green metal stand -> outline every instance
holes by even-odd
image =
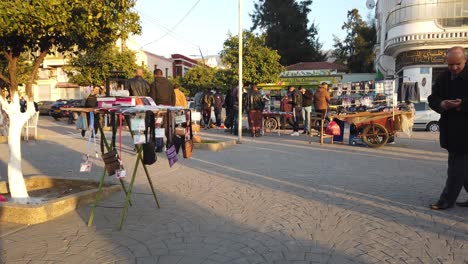
[[[155,192],[151,178],[150,178],[148,170],[146,166],[143,162],[142,151],[143,149],[141,145],[135,145],[137,152],[137,158],[134,166],[132,175],[128,189],[126,188],[123,180],[119,179],[121,185],[126,195],[125,205],[123,207],[119,229],[121,231],[128,209],[128,205],[132,206],[131,200],[131,196],[134,183],[138,168],[138,164],[141,163],[143,167],[156,203],[158,209],[160,205]],[[96,208],[100,199],[101,194],[104,183],[105,176],[107,175],[105,168],[100,179],[97,195],[94,202],[92,206],[92,210],[88,222],[88,226],[90,227],[94,219]],[[106,138],[103,130],[101,124],[99,124],[98,127],[103,141],[107,150],[107,151],[111,151],[111,147],[108,142]],[[134,136],[130,128],[131,137]],[[130,123],[127,117],[127,123]]]

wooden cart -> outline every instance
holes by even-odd
[[[346,122],[355,125],[358,132],[358,135],[367,146],[375,148],[383,146],[391,139],[393,139],[397,131],[402,131],[402,127],[401,123],[403,114],[409,118],[413,116],[413,112],[394,111],[396,112],[378,112],[374,113],[368,112],[361,112],[353,114],[339,115],[331,115],[330,118],[335,118]]]

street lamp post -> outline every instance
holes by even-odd
[[[238,16],[239,26],[238,24],[239,30],[239,46],[238,51],[239,55],[238,56],[239,62],[238,77],[239,81],[238,86],[238,106],[239,104],[238,111],[238,144],[242,144],[242,87],[243,89],[242,84],[243,83],[242,78],[242,62],[243,40],[242,19],[242,0],[239,0],[239,12]]]

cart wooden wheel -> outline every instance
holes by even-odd
[[[274,130],[278,128],[278,123],[277,119],[272,117],[269,117],[265,119],[264,124],[264,128],[267,130]]]
[[[362,133],[362,141],[370,147],[375,148],[380,147],[386,144],[389,138],[389,135],[387,129],[383,126],[379,124],[369,124],[364,127]]]

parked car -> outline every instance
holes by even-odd
[[[439,124],[440,114],[432,110],[426,102],[421,102],[423,103],[414,103],[415,111],[414,124],[413,129],[418,130],[416,129],[424,130],[432,132],[438,132],[439,130]]]
[[[73,114],[73,118],[75,121],[78,117],[78,113],[72,112],[63,109],[65,108],[76,107],[80,107],[82,103],[82,99],[71,99],[69,100],[58,100],[54,103],[51,105],[49,113],[56,121],[60,118],[69,116],[69,114]]]
[[[49,112],[52,105],[56,101],[40,101],[37,103],[39,112],[42,115],[49,115]]]

